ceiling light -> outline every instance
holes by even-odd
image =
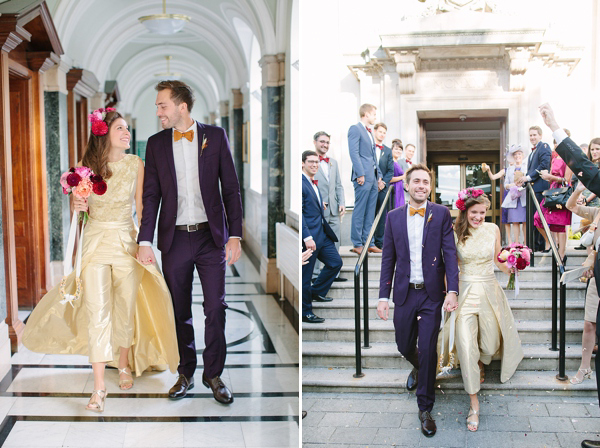
[[[154,76],[163,80],[178,80],[182,77],[180,73],[172,73],[170,69],[170,61],[172,58],[172,56],[165,56],[165,58],[167,62],[167,71],[165,72],[155,74]]]
[[[182,14],[166,14],[166,0],[163,0],[163,13],[140,17],[138,20],[147,28],[149,32],[157,34],[168,35],[176,33],[182,30],[186,23],[190,21],[190,17]]]

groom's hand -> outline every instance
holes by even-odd
[[[377,309],[377,316],[383,320],[388,320],[389,314],[389,302],[387,301],[382,300],[378,302]]]
[[[237,262],[241,255],[241,243],[239,238],[230,238],[226,244],[225,249],[226,257],[225,261],[229,260],[228,265],[230,266]]]
[[[139,246],[138,251],[136,255],[136,259],[141,263],[144,265],[152,264],[155,260],[154,253],[151,246]]]
[[[458,299],[455,293],[453,292],[448,292],[446,295],[443,306],[444,310],[448,312],[452,312],[458,308]]]

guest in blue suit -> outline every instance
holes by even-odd
[[[349,153],[352,163],[352,180],[354,185],[355,195],[354,209],[352,214],[351,241],[353,245],[352,251],[358,254],[362,252],[374,220],[378,193],[384,186],[375,151],[375,141],[370,127],[376,122],[376,107],[370,104],[364,104],[359,108],[360,122],[349,127],[348,136]],[[369,250],[371,252],[381,252],[372,240]]]
[[[387,133],[387,126],[383,123],[379,123],[374,126],[375,132],[374,132],[376,151],[376,155],[381,173],[384,186],[379,191],[377,199],[375,214],[379,213],[388,190],[391,180],[394,175],[394,162],[392,150],[383,143]],[[377,249],[381,250],[383,246],[385,224],[388,211],[392,198],[383,211],[374,235],[375,245]],[[371,250],[376,252],[378,250]]]
[[[314,151],[305,151],[302,155],[302,235],[304,248],[314,251],[306,263],[302,267],[302,322],[321,323],[324,319],[315,315],[312,309],[312,301],[330,302],[332,299],[326,296],[334,280],[341,269],[343,263],[334,243],[338,241],[337,237],[325,219],[323,211],[324,207],[319,191],[317,182],[314,177],[319,167],[319,155]],[[317,259],[323,263],[324,267],[315,281],[311,284],[313,270]]]
[[[543,191],[549,189],[549,182],[545,181],[539,174],[540,171],[545,170],[550,171],[552,159],[552,151],[548,144],[541,141],[542,137],[542,129],[538,126],[531,126],[529,131],[530,142],[532,146],[532,151],[528,158],[527,167],[527,175],[519,180],[516,185],[522,186],[526,182],[531,182],[538,202],[541,203],[543,199]],[[529,246],[534,248],[539,251],[548,252],[550,251],[545,249],[545,241],[541,234],[535,232],[534,237],[534,244],[528,242]],[[530,215],[532,222],[535,209],[533,206],[532,209],[527,211]]]

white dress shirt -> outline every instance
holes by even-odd
[[[557,144],[558,145],[565,139],[568,137],[568,136],[564,130],[563,128],[558,128],[557,130],[553,132],[553,137]]]
[[[324,175],[328,182],[329,182],[329,163],[328,163],[323,160],[321,161],[320,162],[320,167],[322,170]]]
[[[312,179],[306,175],[307,174],[303,172],[302,174],[307,178],[311,185],[316,195],[317,195],[318,201],[321,207],[323,206],[323,202],[320,195],[319,191],[318,186],[314,184]],[[304,238],[305,243],[306,242],[313,240],[313,236],[308,236],[310,237]]]
[[[423,244],[422,242],[425,218],[416,213],[412,216],[410,216],[410,204],[406,208],[407,230],[408,235],[410,258],[410,283],[424,283],[424,278],[422,268],[422,256]],[[425,208],[426,209],[427,201],[417,209]],[[379,301],[387,301],[390,299],[381,297]]]
[[[359,122],[364,127],[368,134],[371,140],[372,145],[374,148],[375,143],[374,138],[372,134],[372,132],[373,131],[369,132],[366,126],[361,122],[363,121]]]

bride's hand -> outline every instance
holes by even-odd
[[[139,246],[138,251],[136,255],[136,259],[141,263],[144,265],[152,264],[155,260],[154,253],[151,246]]]
[[[73,196],[73,200],[74,208],[75,212],[87,212],[88,208],[87,199],[82,198],[75,196]]]
[[[446,294],[446,295],[443,306],[444,310],[448,312],[452,312],[458,308],[458,299],[455,293],[454,292],[450,292]]]

